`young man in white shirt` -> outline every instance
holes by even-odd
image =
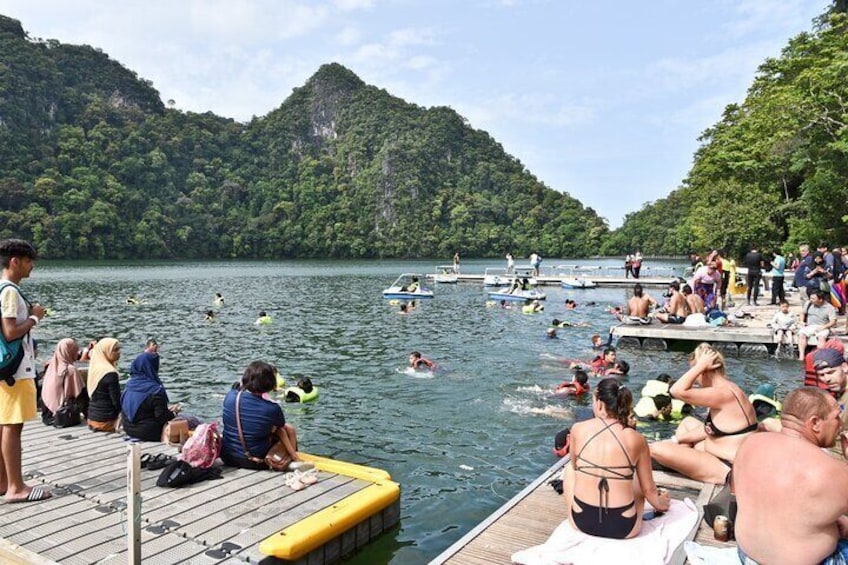
[[[28,277],[33,269],[37,254],[33,246],[26,241],[14,239],[0,240],[0,263],[3,269],[0,281],[0,304],[2,339],[7,343],[20,339],[23,356],[17,368],[0,381],[0,494],[4,494],[6,502],[33,502],[50,498],[51,493],[41,486],[29,487],[23,481],[21,460],[22,456],[21,437],[24,422],[36,417],[35,356],[30,332],[44,316],[44,310],[39,304],[30,304],[21,293],[19,286],[21,280]]]

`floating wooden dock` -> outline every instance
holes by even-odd
[[[398,485],[373,474],[377,470],[363,467],[362,478],[321,470],[318,483],[296,492],[285,486],[283,474],[223,467],[222,479],[205,481],[180,488],[159,488],[155,483],[161,471],[141,469],[141,491],[142,557],[144,563],[228,564],[267,563],[328,564],[348,555],[399,522],[399,495],[389,504],[361,517],[350,526],[324,530],[319,545],[290,560],[271,558],[259,551],[259,543],[290,532],[317,515],[348,512],[350,499],[380,485],[390,489]],[[93,433],[83,426],[55,430],[34,420],[23,427],[23,468],[29,484],[43,483],[54,493],[51,499],[36,503],[0,504],[0,562],[91,564],[127,563],[127,444],[119,434]],[[159,443],[140,443],[142,453],[176,455],[176,449]],[[350,514],[338,523],[350,524]]]
[[[485,520],[438,556],[432,561],[430,565],[474,565],[509,564],[513,553],[545,542],[561,522],[567,519],[566,507],[561,498],[547,482],[558,477],[568,458],[563,458]],[[703,507],[722,486],[696,481],[655,470],[654,475],[657,485],[666,488],[672,497],[679,500],[687,497],[693,499],[700,512]],[[691,532],[689,538],[712,545],[730,546],[714,540],[712,531],[699,516],[698,526]],[[685,554],[681,544],[670,563],[678,565],[685,563]]]
[[[667,287],[670,282],[677,279],[674,277],[642,277],[638,279],[612,276],[594,276],[588,274],[582,275],[596,283],[600,288],[611,287],[631,287],[637,283],[641,284],[644,287]],[[563,276],[543,276],[536,277],[539,286],[561,286]],[[458,277],[458,282],[483,284],[484,274],[461,274],[456,277]],[[429,274],[425,276],[432,282],[434,275]],[[437,285],[440,287],[445,285]]]

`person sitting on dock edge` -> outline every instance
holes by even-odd
[[[688,314],[688,306],[684,297],[680,292],[680,283],[676,280],[669,283],[670,300],[667,308],[667,312],[658,312],[655,317],[663,323],[672,324],[683,324]]]
[[[599,383],[593,394],[593,419],[574,424],[570,436],[570,450],[574,455],[562,474],[565,502],[567,506],[569,520],[576,529],[591,535],[616,539],[624,539],[637,536],[641,530],[645,498],[659,513],[669,510],[670,500],[666,492],[659,492],[653,479],[648,445],[643,435],[628,427],[633,397],[629,389],[611,377]]]
[[[733,485],[737,500],[735,533],[740,561],[745,565],[817,563],[831,564],[844,563],[848,556],[848,500],[844,495],[848,490],[848,464],[824,450],[834,446],[839,437],[842,456],[848,458],[848,432],[840,432],[839,407],[834,399],[823,391],[814,388],[804,387],[791,392],[784,400],[780,432],[755,434],[746,439],[738,450],[733,469]]]
[[[645,293],[641,284],[638,283],[633,286],[633,296],[629,299],[627,304],[628,308],[628,314],[631,320],[641,323],[650,323],[651,319],[648,316],[651,307],[657,306],[657,301],[649,295]]]
[[[690,368],[670,389],[671,396],[694,406],[704,406],[709,408],[705,422],[692,417],[685,418],[678,427],[671,440],[651,443],[651,455],[659,463],[696,480],[718,484],[724,483],[733,463],[738,447],[745,438],[759,429],[755,409],[742,389],[727,377],[724,357],[707,343],[701,343],[690,358]]]

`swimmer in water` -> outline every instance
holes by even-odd
[[[224,298],[220,292],[215,294],[214,303],[217,307],[223,306],[224,302]]]
[[[562,383],[555,388],[555,393],[565,393],[577,396],[581,395],[590,389],[588,382],[589,379],[587,373],[581,369],[575,369],[573,377],[571,381],[567,381]]]
[[[207,310],[204,320],[207,321],[213,321],[215,318],[215,312],[212,310]]]
[[[546,331],[546,337],[550,339],[556,339],[558,338],[557,334],[556,329],[555,327],[548,327]]]
[[[565,303],[565,307],[568,309],[573,309],[577,308],[578,305],[574,300],[570,299],[566,299]]]
[[[126,304],[129,305],[139,305],[140,301],[133,294],[126,299]]]
[[[272,318],[264,311],[260,311],[257,320],[253,323],[256,325],[270,325],[272,322]]]
[[[437,364],[423,357],[421,353],[417,351],[412,351],[409,358],[410,367],[416,370],[434,370],[437,368]]]

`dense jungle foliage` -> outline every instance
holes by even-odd
[[[764,248],[795,249],[801,242],[841,244],[848,243],[848,59],[848,18],[845,14],[847,1],[839,0],[815,23],[814,30],[791,39],[779,58],[767,59],[760,67],[744,102],[727,106],[721,120],[702,134],[692,169],[680,188],[627,217],[622,227],[612,233],[603,248],[607,253],[620,253],[640,247],[644,254],[671,254],[725,247],[731,255],[741,255],[752,243]]]
[[[420,108],[364,83],[349,70],[335,63],[324,66],[272,113],[245,124],[211,114],[185,113],[165,106],[154,87],[95,48],[29,38],[18,21],[0,16],[0,237],[16,236],[32,240],[44,256],[55,258],[156,258],[414,257],[451,256],[456,249],[466,256],[503,256],[508,249],[525,256],[535,249],[543,255],[576,256],[595,253],[608,233],[605,221],[573,198],[544,186],[485,132],[476,130],[450,108]]]

